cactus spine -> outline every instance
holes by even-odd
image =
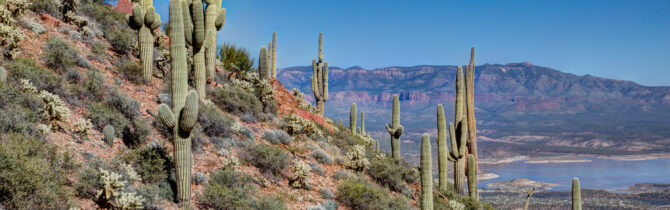
[[[467,118],[464,114],[465,105],[464,104],[464,93],[465,89],[463,72],[461,66],[458,66],[457,72],[456,87],[455,116],[455,122],[456,126],[452,123],[449,124],[449,133],[451,145],[451,151],[447,157],[448,161],[454,162],[454,190],[460,195],[464,195],[465,167],[466,162],[465,158],[467,150],[467,137],[468,133],[467,128]]]
[[[468,170],[468,179],[469,195],[472,199],[477,200],[479,200],[478,192],[476,183],[477,183],[476,175],[474,170]],[[469,169],[473,169],[475,163],[473,154],[468,154],[468,159],[467,163]]]
[[[420,164],[421,164],[421,210],[433,210],[433,191],[432,182],[433,184],[432,171],[431,148],[429,135],[424,133],[422,137],[421,146]]]
[[[357,121],[356,116],[357,118],[357,107],[355,103],[353,103],[350,109],[350,129],[352,134],[355,135],[356,135],[356,130],[357,126],[356,125]]]
[[[314,59],[312,61],[313,75],[311,78],[311,87],[315,97],[316,102],[319,116],[324,116],[324,105],[328,98],[328,75],[329,67],[326,61],[324,65],[323,50],[323,38],[322,33],[319,33],[318,61]]]
[[[6,70],[2,67],[0,67],[0,87],[4,86],[7,82],[7,74]]]
[[[276,79],[276,73],[277,59],[277,55],[276,50],[277,46],[276,31],[273,31],[272,44],[271,50],[272,50],[271,56],[272,68],[272,79]]]
[[[580,183],[578,178],[576,177],[574,177],[572,183],[572,210],[580,210],[582,209],[581,202],[581,196]]]
[[[198,99],[196,91],[188,91],[185,41],[183,21],[183,13],[181,0],[170,0],[170,18],[169,22],[170,26],[170,46],[172,85],[172,110],[167,104],[161,104],[158,108],[159,116],[161,120],[168,128],[172,129],[174,140],[173,140],[176,163],[177,193],[177,199],[183,207],[190,208],[191,188],[191,149],[190,132],[196,123],[198,110]]]
[[[360,135],[366,135],[365,127],[365,123],[364,112],[362,111],[360,115],[361,115],[361,128]]]
[[[442,104],[438,104],[437,109],[437,125],[438,131],[436,140],[437,144],[438,160],[439,184],[438,189],[443,191],[447,189],[447,170],[448,164],[447,160],[448,152],[447,144],[446,140],[447,132],[445,116],[443,106]]]
[[[160,15],[155,12],[155,8],[153,6],[153,0],[141,0],[139,5],[135,5],[132,9],[132,15],[127,15],[126,17],[128,25],[133,29],[138,31],[138,38],[140,49],[140,57],[143,68],[143,78],[145,82],[149,83],[152,77],[153,63],[153,52],[154,40],[155,42],[153,31],[161,25]]]
[[[269,79],[270,74],[269,69],[270,66],[269,65],[268,58],[267,49],[264,45],[263,47],[261,47],[259,55],[259,61],[258,65],[259,71],[259,75],[261,79],[265,79],[265,80]]]
[[[386,124],[385,126],[391,137],[392,157],[396,159],[401,159],[400,146],[400,136],[402,135],[404,128],[400,123],[399,108],[399,102],[398,95],[394,93],[393,98],[392,121],[392,125]]]
[[[467,108],[468,136],[469,153],[474,155],[474,169],[475,175],[478,169],[478,163],[476,131],[476,121],[474,111],[474,88],[475,66],[474,59],[475,53],[475,49],[473,46],[471,49],[471,57],[469,65],[466,68],[465,81],[466,79],[466,98]],[[467,168],[470,170],[470,167]]]
[[[217,48],[216,37],[217,32],[224,26],[226,15],[226,8],[221,8],[222,4],[222,0],[205,0],[207,6],[205,12],[205,31],[208,39],[205,40],[205,62],[207,74],[207,81],[213,81],[214,75],[216,68],[216,52]]]
[[[113,144],[113,141],[115,137],[115,130],[113,126],[111,125],[106,125],[103,129],[103,136],[106,143],[110,146],[114,145]]]

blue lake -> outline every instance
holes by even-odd
[[[518,178],[527,178],[531,180],[550,183],[559,184],[560,186],[553,187],[552,190],[569,190],[571,186],[572,177],[579,177],[582,188],[595,189],[601,189],[611,191],[616,191],[635,184],[644,183],[655,183],[670,184],[670,159],[657,159],[633,161],[628,161],[593,158],[585,158],[593,161],[591,162],[555,163],[524,163],[524,161],[519,161],[505,164],[489,165],[481,165],[480,167],[487,171],[497,174],[498,178],[480,181],[481,187],[487,187],[484,185],[494,182],[512,180]]]

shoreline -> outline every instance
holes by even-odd
[[[520,161],[524,161],[524,163],[533,164],[561,163],[568,163],[589,162],[593,161],[589,159],[585,159],[586,157],[595,158],[623,161],[636,161],[658,159],[670,158],[670,153],[653,153],[651,154],[623,155],[594,155],[584,154],[576,156],[566,156],[566,155],[546,157],[539,157],[517,156],[501,158],[484,159],[480,159],[480,164],[487,165],[491,165],[504,164],[516,162]]]

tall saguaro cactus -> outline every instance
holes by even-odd
[[[226,9],[222,8],[222,0],[205,0],[207,6],[205,12],[205,33],[208,34],[208,38],[205,42],[205,57],[207,76],[207,81],[213,81],[214,75],[216,68],[216,54],[217,48],[216,37],[217,32],[223,28],[225,22],[226,14]]]
[[[206,82],[206,74],[205,55],[208,42],[212,40],[212,36],[216,35],[212,33],[207,33],[205,27],[207,21],[216,22],[216,20],[210,20],[206,18],[217,17],[210,14],[206,14],[204,10],[203,1],[201,0],[184,0],[182,3],[182,14],[184,22],[184,30],[186,43],[193,47],[193,67],[196,91],[200,100],[205,99],[206,94],[205,90]]]
[[[476,131],[476,124],[474,104],[474,88],[475,66],[474,59],[475,53],[475,49],[473,46],[471,49],[471,57],[469,65],[466,68],[465,78],[466,82],[466,96],[467,108],[468,136],[469,153],[474,155],[474,168],[472,168],[476,174],[478,167],[478,163]],[[467,168],[470,170],[470,167]]]
[[[356,131],[357,125],[356,127],[357,119],[357,107],[355,103],[353,103],[350,109],[350,129],[352,134],[355,135],[356,135]]]
[[[139,5],[135,5],[132,9],[132,15],[127,15],[126,17],[128,25],[133,29],[138,31],[138,38],[140,49],[140,58],[143,69],[143,78],[145,82],[149,83],[152,77],[153,63],[153,52],[154,40],[155,42],[153,31],[161,25],[160,15],[155,12],[155,8],[153,6],[153,0],[141,0]]]
[[[360,135],[366,135],[365,126],[365,120],[364,113],[365,112],[361,111],[361,130]]]
[[[259,55],[259,64],[258,62],[259,75],[261,79],[269,79],[270,75],[270,66],[268,60],[267,48],[264,46],[262,47],[261,47]]]
[[[442,104],[438,104],[437,109],[437,125],[438,131],[436,140],[437,144],[438,160],[438,173],[439,171],[438,177],[439,183],[438,189],[442,190],[446,190],[447,186],[447,170],[448,160],[447,162],[448,151],[446,139],[447,133],[446,123],[444,111]]]
[[[581,202],[581,192],[579,179],[576,177],[574,177],[572,183],[572,210],[580,210],[582,209]]]
[[[469,195],[470,197],[475,200],[479,200],[479,198],[477,188],[477,181],[476,176],[474,170],[468,170],[468,185],[469,191],[468,189]],[[474,165],[475,163],[473,154],[468,154],[468,159],[467,164],[468,162],[468,168],[471,169],[475,167]]]
[[[421,146],[420,164],[421,180],[421,210],[433,210],[433,189],[432,185],[433,181],[432,174],[432,169],[431,148],[430,139],[429,135],[424,133],[422,137]]]
[[[177,193],[177,198],[180,203],[187,208],[190,207],[191,189],[191,148],[190,133],[197,121],[198,107],[198,100],[196,91],[188,91],[187,68],[184,30],[182,12],[182,0],[170,0],[170,27],[169,25],[171,66],[172,110],[167,104],[161,104],[158,108],[159,117],[164,124],[173,131],[173,140],[176,163]]]
[[[323,50],[323,38],[322,33],[319,33],[318,61],[315,59],[312,60],[313,75],[311,78],[311,87],[314,94],[319,115],[323,117],[325,108],[324,105],[328,98],[328,75],[329,67],[326,61],[324,65]]]
[[[465,95],[464,78],[462,68],[458,66],[456,81],[456,87],[455,116],[455,127],[453,123],[449,123],[449,132],[451,147],[451,151],[447,157],[448,161],[454,162],[454,190],[460,195],[464,195],[465,169],[466,160],[465,160],[467,145],[467,137],[468,133],[467,126],[467,118],[464,114],[465,105],[464,104]]]
[[[272,79],[276,79],[277,77],[276,73],[277,61],[277,51],[276,53],[277,47],[277,35],[276,31],[273,31],[272,43],[271,52],[272,75]]]
[[[393,94],[393,98],[392,121],[392,125],[386,124],[385,126],[391,137],[392,157],[396,159],[401,159],[400,146],[400,136],[402,135],[404,128],[400,123],[399,104],[399,99],[397,94]]]

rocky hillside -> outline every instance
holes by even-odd
[[[601,78],[588,75],[580,76],[526,63],[513,63],[504,65],[487,64],[476,67],[475,84],[475,106],[477,110],[478,129],[482,141],[492,143],[482,147],[486,154],[497,156],[520,150],[517,144],[524,144],[524,148],[540,152],[587,153],[596,148],[604,153],[615,154],[637,151],[654,152],[670,150],[664,143],[670,139],[669,127],[670,87],[648,87],[631,82]],[[452,110],[455,93],[455,76],[456,66],[424,66],[392,67],[368,70],[357,67],[344,69],[332,67],[329,75],[330,99],[326,104],[328,117],[347,121],[349,105],[355,102],[369,117],[368,127],[381,135],[385,133],[383,125],[390,120],[390,105],[393,93],[400,95],[403,124],[410,129],[409,142],[418,142],[418,134],[427,131],[434,132],[435,122],[435,104],[444,104],[448,116]],[[279,70],[277,78],[289,88],[296,88],[306,93],[308,100],[312,100],[308,81],[312,74],[311,67],[292,67]],[[509,147],[508,151],[493,150],[491,145]]]
[[[347,129],[298,105],[305,103],[298,95],[287,91],[278,80],[262,80],[256,73],[246,73],[229,78],[229,72],[218,65],[205,97],[198,105],[197,122],[190,135],[191,180],[190,205],[180,206],[175,168],[183,159],[175,158],[172,131],[159,120],[159,103],[171,104],[168,38],[159,30],[151,31],[154,38],[153,74],[149,82],[143,79],[137,32],[128,26],[126,16],[97,0],[40,0],[36,1],[8,0],[0,2],[1,32],[0,83],[0,209],[176,209],[182,207],[211,209],[415,209],[419,198],[419,171],[406,161],[393,159],[370,146],[372,141],[367,137],[351,135]],[[447,202],[477,209],[484,204],[461,196],[450,190],[443,190],[435,200],[436,207],[447,208]],[[189,73],[189,89],[193,89],[194,76]]]

